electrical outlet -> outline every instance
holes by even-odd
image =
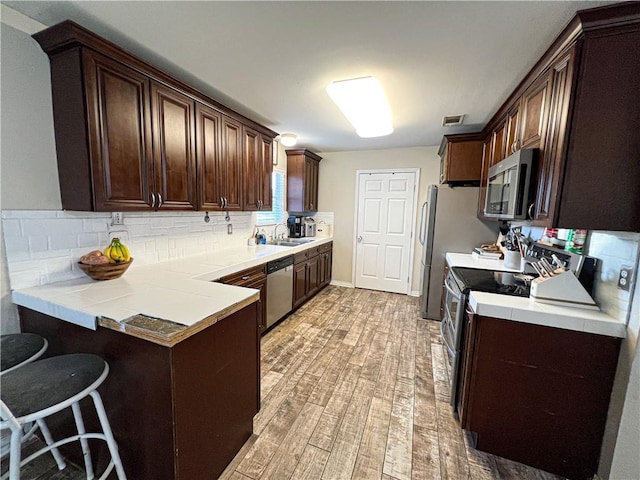
[[[622,290],[629,291],[632,281],[633,269],[630,267],[621,267],[618,280],[618,288]]]
[[[123,225],[123,213],[121,212],[112,212],[112,225]]]

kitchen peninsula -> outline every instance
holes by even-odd
[[[259,291],[213,282],[226,275],[330,242],[332,238],[324,238],[298,247],[246,246],[145,266],[133,265],[123,277],[105,282],[84,278],[15,291],[12,300],[19,305],[22,330],[42,334],[49,342],[49,355],[71,352],[90,352],[103,356],[110,366],[110,374],[101,388],[128,478],[145,479],[171,478],[180,479],[216,478],[253,432],[253,417],[260,407],[260,332],[257,324]]]

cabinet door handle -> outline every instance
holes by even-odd
[[[440,174],[440,183],[443,183],[444,181],[444,173]]]
[[[159,192],[158,195],[158,204],[157,208],[159,208],[164,202],[161,194]]]
[[[224,206],[224,197],[220,197],[220,199],[219,203],[221,208],[225,207]]]
[[[246,280],[250,278],[250,276],[245,276],[241,277],[243,279],[241,280]]]
[[[533,219],[533,214],[532,209],[534,208],[535,204],[536,203],[532,203],[527,210],[529,219]]]
[[[156,207],[156,197],[155,192],[151,192],[151,205],[154,210]]]
[[[228,204],[228,200],[227,197],[223,197],[224,201],[224,206],[222,207],[227,208]]]

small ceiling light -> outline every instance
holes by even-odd
[[[349,121],[355,128],[358,136],[365,138],[384,136],[393,132],[390,108],[384,92],[378,80],[371,76],[331,82],[326,88],[328,94]]]
[[[296,145],[297,141],[297,137],[295,134],[291,133],[284,133],[280,135],[280,142],[283,146],[288,147],[292,147]]]

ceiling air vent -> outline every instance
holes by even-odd
[[[463,125],[463,122],[465,114],[461,114],[459,115],[453,115],[445,116],[443,117],[442,126],[447,127]]]

